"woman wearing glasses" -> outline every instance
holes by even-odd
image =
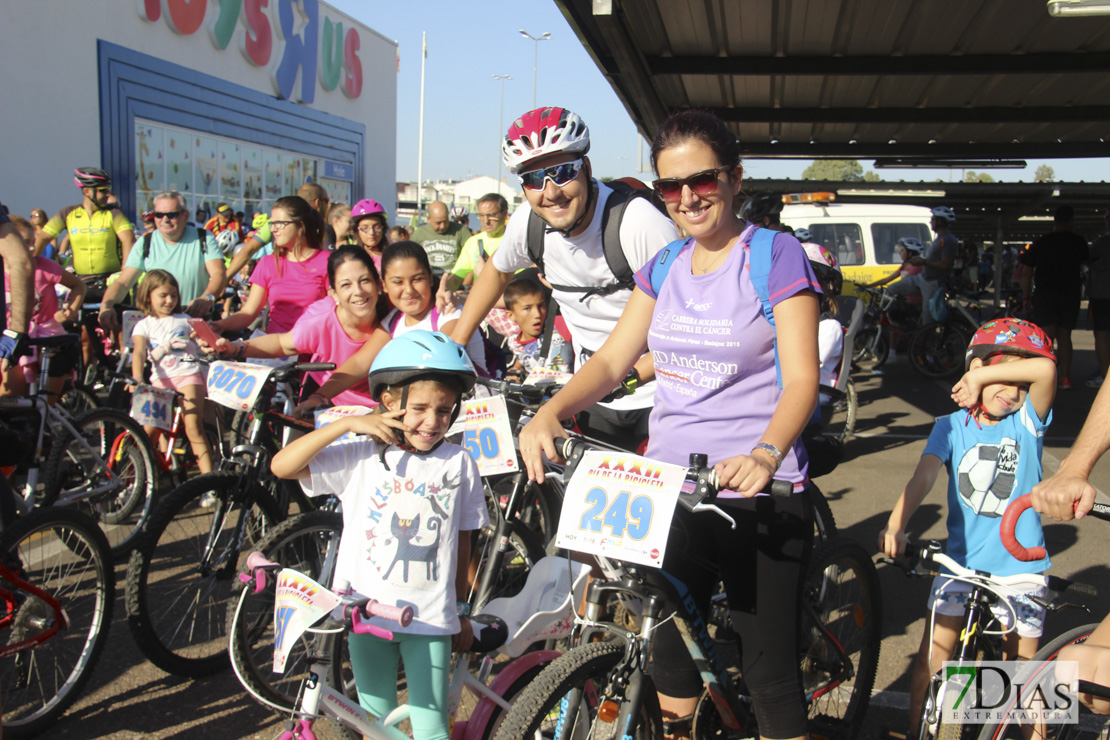
[[[352,226],[356,240],[371,256],[379,272],[381,268],[382,251],[389,242],[386,237],[388,231],[387,216],[384,208],[378,201],[371,199],[363,199],[354,205],[351,212]]]
[[[300,196],[288,196],[277,200],[273,206],[269,223],[273,241],[274,253],[261,258],[251,275],[249,295],[238,312],[211,325],[216,332],[234,331],[247,328],[256,320],[264,306],[270,307],[266,333],[281,333],[290,331],[305,309],[326,295],[328,252],[322,249],[324,234],[324,221],[319,212]]]
[[[818,282],[798,241],[786,234],[756,240],[756,228],[736,216],[743,174],[736,137],[720,119],[701,111],[683,111],[666,120],[652,145],[652,163],[659,177],[654,184],[675,223],[691,237],[668,246],[674,259],[665,281],[653,288],[652,275],[660,263],[654,259],[636,274],[636,287],[611,337],[520,433],[520,446],[530,476],[543,479],[541,451],[554,458],[554,439],[565,435],[560,422],[610,393],[647,348],[655,361],[657,387],[646,456],[685,466],[691,452],[703,452],[730,489],[717,499],[737,519],[736,531],[718,516],[689,514],[679,507],[674,514],[687,536],[673,537],[663,567],[686,582],[705,614],[717,576],[683,556],[687,544],[718,564],[741,647],[743,676],[752,694],[762,737],[771,738],[805,737],[806,714],[795,650],[799,589],[812,538],[812,515],[802,495],[779,498],[755,495],[773,478],[791,481],[799,494],[807,483],[807,459],[798,438],[818,399]],[[702,682],[673,624],[666,624],[656,637],[653,675],[671,737],[685,737]],[[751,277],[751,248],[771,250],[768,285],[774,325],[769,322]]]

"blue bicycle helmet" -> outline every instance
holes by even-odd
[[[393,339],[379,352],[368,375],[370,394],[374,400],[380,402],[382,393],[391,386],[407,385],[425,376],[450,376],[459,380],[464,393],[472,390],[476,382],[475,368],[464,349],[442,333],[423,330],[415,330]]]

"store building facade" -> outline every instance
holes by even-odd
[[[213,214],[217,203],[226,202],[243,212],[268,211],[274,200],[313,180],[324,185],[333,201],[352,201],[372,193],[392,211],[395,177],[397,44],[318,0],[19,0],[6,7],[0,38],[8,73],[0,81],[5,154],[0,169],[0,199],[12,212],[27,215],[33,207],[51,212],[80,199],[71,174],[75,166],[101,166],[110,173],[124,212],[130,217],[152,206],[152,195],[171,188],[185,193],[192,214],[199,208]]]

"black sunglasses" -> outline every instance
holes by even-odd
[[[719,185],[718,174],[732,170],[733,166],[724,166],[697,172],[685,178],[673,178],[657,179],[651,185],[665,202],[676,202],[681,200],[683,186],[689,187],[692,192],[699,196],[707,196],[716,192]]]
[[[181,211],[177,211],[163,212],[154,211],[152,216],[156,219],[166,219],[175,220],[181,215]]]

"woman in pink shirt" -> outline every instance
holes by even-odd
[[[337,367],[366,344],[371,343],[379,349],[389,341],[391,335],[380,326],[378,312],[381,283],[371,257],[361,246],[346,245],[331,253],[327,261],[328,295],[308,307],[290,331],[230,343],[221,338],[216,350],[224,359],[241,360],[248,357],[281,357],[293,355],[307,355],[309,362],[334,363]],[[370,396],[366,377],[362,377],[347,390],[331,399],[335,405],[360,405],[372,407],[377,405]],[[320,385],[326,382],[333,372],[309,374]],[[323,401],[322,397],[312,394],[306,405],[312,409]]]
[[[288,196],[278,200],[272,209],[270,225],[275,253],[261,258],[250,278],[250,293],[239,311],[222,320],[211,323],[216,332],[244,329],[254,323],[265,304],[269,306],[267,333],[277,334],[289,331],[307,308],[327,295],[327,268],[329,252],[323,250],[324,224],[321,215],[299,196]]]

